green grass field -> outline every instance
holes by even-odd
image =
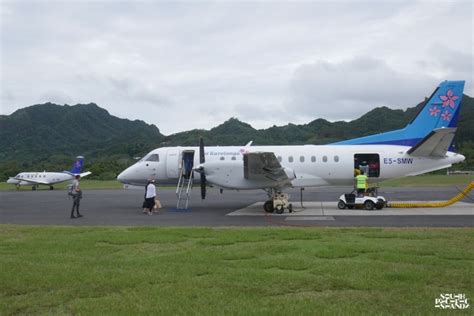
[[[162,228],[22,226],[0,225],[0,314],[90,314],[241,315],[306,315],[329,314],[348,315],[385,314],[408,315],[447,314],[433,306],[440,293],[463,293],[472,300],[474,296],[474,229],[390,229],[274,228]],[[455,314],[472,314],[472,306],[468,310],[452,312]]]

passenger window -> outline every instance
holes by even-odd
[[[157,154],[153,154],[149,156],[146,160],[146,161],[159,162],[159,155]]]
[[[339,162],[339,156],[335,155],[337,156],[334,156],[334,160],[335,162]]]
[[[283,157],[279,156],[277,158],[280,163],[282,162],[282,158]]]
[[[236,160],[236,158],[237,157],[233,156],[232,155],[231,160]]]
[[[293,156],[289,156],[288,158],[288,162],[292,163],[293,161]]]
[[[305,160],[304,156],[300,156],[300,162],[302,162],[302,164]]]
[[[327,156],[323,156],[323,162],[327,162]]]
[[[314,156],[311,157],[311,162],[314,162],[312,163],[316,162],[316,157]]]
[[[225,158],[226,157],[222,156],[221,155],[220,160],[225,160]]]

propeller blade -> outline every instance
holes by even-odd
[[[202,136],[199,141],[199,161],[201,164],[205,162],[204,146],[204,142]]]
[[[201,193],[201,197],[203,201],[206,197],[206,177],[204,173],[201,173],[200,176]]]
[[[201,196],[202,200],[204,200],[206,196],[206,179],[204,167],[201,173],[200,171],[200,180]],[[199,141],[199,160],[200,164],[206,163],[205,162],[204,143],[202,136]]]

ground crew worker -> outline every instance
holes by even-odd
[[[368,187],[368,177],[365,175],[363,170],[361,170],[361,174],[356,176],[356,186],[357,192],[359,195],[363,195]]]
[[[76,175],[74,180],[73,181],[71,191],[73,202],[70,219],[83,217],[79,212],[80,202],[82,198],[82,191],[80,187],[80,175]],[[74,216],[74,210],[76,210],[76,212],[77,216]]]

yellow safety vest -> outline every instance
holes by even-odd
[[[367,181],[368,177],[365,175],[359,175],[357,176],[356,177],[356,185],[357,189],[366,189],[367,187]]]

